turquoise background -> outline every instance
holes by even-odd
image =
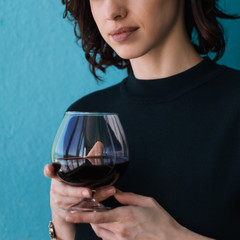
[[[48,0],[34,1],[0,0],[0,127],[1,131],[0,138],[0,239],[9,240],[25,240],[29,239],[40,240],[49,239],[47,226],[50,219],[49,194],[50,180],[45,178],[43,174],[43,168],[46,163],[50,163],[50,154],[52,142],[65,110],[74,101],[88,93],[115,84],[120,81],[126,76],[126,72],[110,68],[105,76],[101,74],[106,81],[102,84],[97,84],[88,69],[88,64],[85,59],[82,50],[76,45],[73,30],[73,25],[62,19],[63,7],[60,1],[52,1]],[[234,68],[240,69],[240,20],[236,21],[225,21],[224,25],[227,27],[228,43],[225,55],[220,62]],[[221,5],[230,12],[240,13],[240,4],[239,0],[222,1]]]

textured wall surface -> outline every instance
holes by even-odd
[[[10,1],[0,0],[0,127],[1,131],[0,136],[0,240],[41,240],[48,239],[48,222],[51,218],[49,204],[49,191],[50,181],[43,176],[43,168],[45,164],[50,162],[51,145],[57,129],[67,106],[77,99],[90,92],[110,86],[122,80],[126,73],[112,68],[108,70],[104,84],[97,85],[89,71],[81,49],[76,45],[72,25],[62,18],[63,7],[59,1],[44,0],[38,1],[27,0],[21,1],[14,0]],[[240,21],[227,21],[223,24],[227,27],[228,43],[225,55],[220,62],[229,66],[240,69]],[[221,0],[222,6],[230,12],[240,13],[240,5],[239,0]]]

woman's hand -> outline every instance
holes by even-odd
[[[124,193],[119,191],[113,196],[121,203],[128,206],[121,207],[102,213],[86,213],[82,214],[76,213],[68,213],[66,220],[73,223],[82,222],[90,223],[93,229],[97,235],[104,240],[155,240],[186,240],[190,239],[203,240],[208,238],[199,235],[190,231],[179,224],[152,198],[142,196],[131,193]]]
[[[58,235],[59,239],[63,239],[66,240],[70,239],[74,239],[75,233],[75,224],[66,222],[66,217],[69,212],[63,209],[68,207],[79,202],[84,198],[88,198],[92,197],[92,191],[88,188],[68,185],[61,181],[56,175],[54,171],[54,167],[48,163],[44,169],[44,175],[47,177],[52,179],[51,183],[50,198],[50,204],[52,212],[52,216],[57,235]],[[113,195],[116,191],[113,186],[109,186],[98,189],[94,195],[94,198],[98,200],[98,201],[102,201]],[[81,215],[81,213],[78,214]]]
[[[47,177],[52,179],[51,183],[50,198],[50,204],[52,212],[52,218],[57,235],[57,239],[72,240],[74,239],[76,228],[75,224],[67,222],[65,221],[68,211],[64,210],[75,204],[79,203],[82,199],[87,198],[92,198],[92,192],[89,188],[83,187],[73,186],[65,183],[58,178],[55,173],[53,165],[47,164],[44,169],[44,175]],[[97,189],[94,195],[95,199],[100,202],[115,194],[117,190],[112,186],[108,186]],[[103,148],[103,144],[98,140],[88,154],[87,157],[91,157],[89,160],[93,165],[99,164],[93,157],[97,157],[102,156]],[[78,214],[81,215],[81,213]]]

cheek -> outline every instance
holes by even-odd
[[[103,18],[101,12],[102,11],[100,7],[95,4],[92,4],[90,0],[90,6],[92,15],[95,22],[101,34],[102,30],[102,23],[101,23]]]
[[[109,41],[108,36],[109,38],[108,32],[106,30],[103,18],[100,16],[96,14],[94,16],[94,20],[97,26],[98,30],[105,41],[107,42]]]
[[[174,27],[178,20],[178,5],[168,4],[161,4],[161,7],[156,8],[152,9],[152,13],[151,15],[147,14],[142,15],[146,20],[147,21],[143,22],[144,30],[145,31],[147,36],[151,39],[159,39],[163,38],[168,35],[168,34]]]

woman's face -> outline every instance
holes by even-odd
[[[102,36],[108,45],[112,47],[115,52],[121,57],[125,59],[132,59],[137,58],[163,46],[171,35],[171,32],[178,26],[180,26],[179,22],[181,18],[183,0],[89,0],[93,17]]]

